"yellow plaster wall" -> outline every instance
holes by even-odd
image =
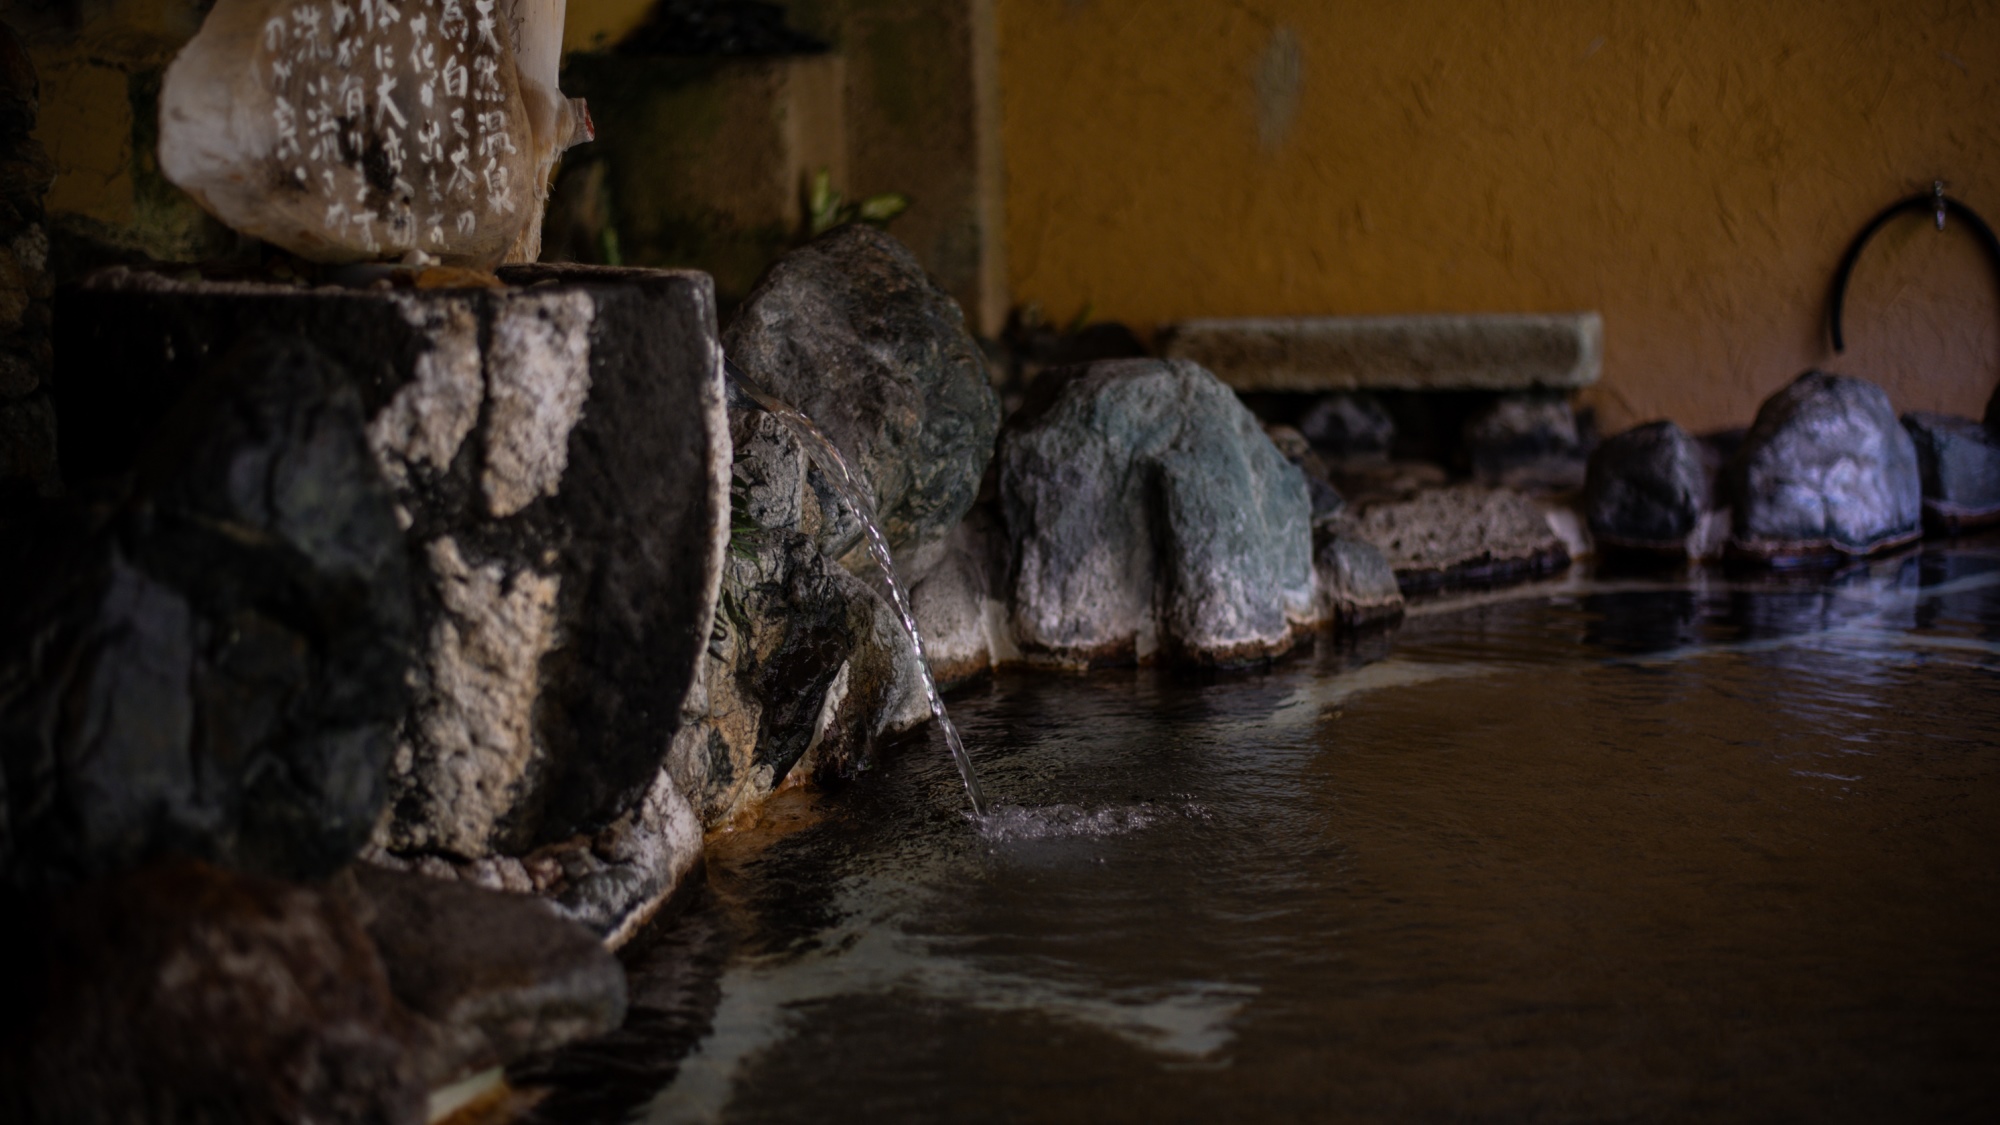
[[[1143,329],[1184,316],[1600,309],[1606,322],[1605,377],[1587,396],[1610,429],[1664,415],[1696,429],[1747,423],[1759,400],[1806,367],[1831,360],[1822,329],[1825,291],[1844,244],[1878,208],[1943,176],[1954,194],[2000,224],[2000,4],[1987,0],[1459,0],[999,0],[1008,247],[1013,294],[1063,321],[1084,307]],[[1966,231],[1937,233],[1913,218],[1877,236],[1848,299],[1849,351],[1830,366],[1882,382],[1900,409],[1944,409],[1977,416],[2000,375],[2000,283]]]

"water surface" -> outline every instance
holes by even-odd
[[[950,759],[933,731],[836,794],[781,794],[762,826],[717,840],[694,905],[629,949],[635,1015],[626,1031],[522,1075],[555,1082],[548,1119],[735,1122],[936,1121],[1987,1120],[2000,1093],[2000,551],[1991,545],[1928,551],[1789,582],[1592,576],[1419,607],[1397,632],[1251,673],[1199,678],[1149,671],[1004,676],[950,701],[997,813],[974,824]]]

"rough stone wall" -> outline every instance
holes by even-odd
[[[39,111],[40,90],[36,72],[24,47],[5,24],[0,24],[0,488],[14,481],[45,495],[57,490],[55,419],[47,382],[50,369],[50,304],[49,245],[42,202],[54,173],[42,147],[33,134]]]
[[[47,150],[56,175],[47,200],[54,272],[59,280],[70,280],[94,265],[143,259],[193,261],[225,255],[237,248],[237,238],[161,175],[155,152],[160,78],[177,50],[194,35],[210,5],[199,0],[116,0],[96,5],[74,0],[14,4],[7,17],[18,30],[42,79],[44,109],[33,135]]]
[[[374,453],[393,488],[409,551],[423,576],[424,670],[395,772],[396,814],[381,841],[391,849],[480,859],[596,832],[652,785],[713,609],[728,451],[711,289],[699,274],[520,268],[510,289],[386,293],[225,284],[186,285],[148,273],[112,273],[64,292],[59,314],[65,478],[81,481],[122,473],[143,436],[211,355],[254,326],[319,341],[360,389]]]

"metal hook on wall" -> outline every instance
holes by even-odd
[[[1836,270],[1827,313],[1835,353],[1844,352],[1842,317],[1845,294],[1855,265],[1864,246],[1890,220],[1905,212],[1932,213],[1939,232],[1945,230],[1947,214],[1955,215],[1968,226],[1986,249],[1996,268],[2000,271],[2000,239],[1983,219],[1962,202],[1946,194],[1944,180],[1935,180],[1930,191],[1913,195],[1892,204],[1877,214],[1862,230],[1848,247]]]

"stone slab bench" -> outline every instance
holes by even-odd
[[[1569,314],[1497,314],[1199,319],[1171,326],[1161,337],[1164,356],[1198,361],[1239,392],[1316,393],[1363,390],[1425,391],[1575,389],[1595,383],[1602,368],[1602,319],[1595,311]]]

